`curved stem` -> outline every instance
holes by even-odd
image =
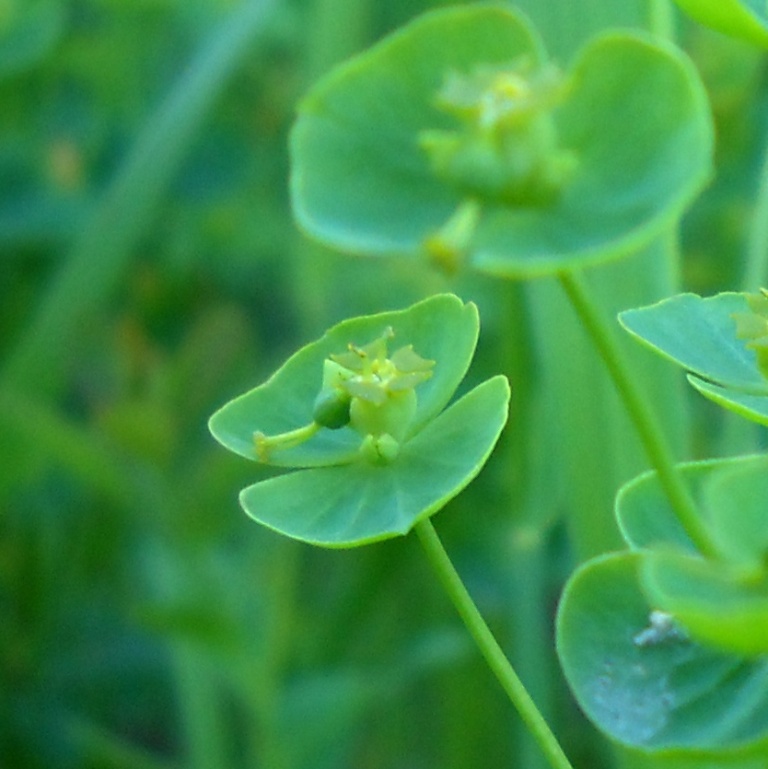
[[[559,274],[560,282],[583,325],[587,331],[601,356],[632,421],[650,460],[658,475],[660,483],[685,531],[702,554],[709,557],[717,557],[717,552],[708,532],[701,521],[692,498],[677,470],[671,450],[653,412],[631,373],[631,369],[606,321],[589,296],[586,286],[575,272],[563,272]]]
[[[538,744],[553,769],[573,769],[552,731],[527,691],[483,618],[452,563],[429,519],[417,523],[415,529],[428,558],[445,590],[461,617],[486,661],[520,715],[527,728]]]
[[[292,448],[302,444],[308,440],[320,430],[321,425],[316,422],[312,422],[308,424],[288,432],[269,436],[259,431],[254,433],[254,447],[257,458],[260,462],[266,462],[269,460],[270,452],[275,450]]]

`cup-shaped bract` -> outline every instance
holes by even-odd
[[[768,5],[762,0],[676,0],[677,4],[698,22],[722,33],[747,41],[764,48],[768,48]]]
[[[567,584],[558,612],[558,651],[567,679],[584,710],[604,732],[620,742],[655,753],[690,751],[717,766],[728,766],[730,758],[757,750],[768,741],[768,697],[763,683],[768,672],[768,519],[764,514],[764,501],[768,492],[768,456],[748,456],[680,464],[677,468],[696,505],[716,551],[716,558],[703,558],[682,527],[655,471],[647,472],[624,485],[617,496],[616,516],[630,551],[598,557],[581,566]]]
[[[717,558],[703,558],[684,532],[654,472],[644,474],[625,485],[617,496],[616,514],[622,533],[630,547],[646,554],[642,572],[644,589],[650,604],[675,616],[694,638],[726,652],[742,655],[768,654],[768,518],[763,501],[768,497],[768,457],[749,456],[683,464],[677,469],[690,490],[717,554]]]
[[[763,295],[727,292],[706,298],[688,293],[678,295],[649,306],[620,312],[619,320],[623,327],[648,347],[687,370],[690,383],[707,398],[732,411],[760,424],[768,424],[768,382],[764,370],[766,364],[762,361],[764,340],[760,339],[760,327],[768,325],[768,315],[761,315]],[[764,311],[768,314],[768,300]]]
[[[768,569],[711,560],[670,551],[656,550],[646,554],[642,565],[641,583],[650,603],[664,610],[676,619],[694,639],[724,653],[748,657],[764,657],[768,652]]]
[[[398,346],[411,345],[422,359],[436,361],[432,376],[418,386],[416,410],[409,423],[409,430],[416,432],[444,408],[466,373],[475,350],[479,329],[478,309],[472,304],[465,304],[455,296],[446,294],[429,298],[405,310],[381,313],[343,321],[326,332],[322,338],[303,347],[263,384],[229,402],[211,417],[210,428],[215,438],[227,448],[249,459],[258,459],[254,438],[255,432],[268,436],[283,434],[313,422],[317,398],[323,391],[329,360],[349,352],[350,345],[363,347],[391,333]],[[350,425],[337,429],[320,429],[307,441],[271,453],[261,460],[267,464],[285,467],[308,467],[345,464],[357,455],[362,437]]]
[[[648,596],[644,583],[647,552],[639,550],[601,556],[582,565],[569,580],[560,603],[557,621],[557,650],[566,678],[583,710],[602,731],[615,740],[658,758],[669,757],[671,766],[763,766],[768,729],[768,690],[765,686],[768,664],[765,657],[747,657],[695,641],[676,618],[661,610]],[[739,759],[755,753],[754,763],[739,763]]]
[[[210,420],[211,432],[225,447],[252,460],[294,470],[247,487],[239,497],[244,510],[258,522],[294,538],[331,547],[348,547],[407,533],[420,520],[437,512],[475,477],[491,453],[506,420],[510,388],[504,376],[493,377],[448,406],[466,372],[475,349],[479,329],[477,309],[452,295],[437,295],[404,310],[354,318],[341,323],[291,357],[267,382],[224,405]]]
[[[687,487],[711,538],[719,559],[752,568],[760,568],[768,551],[768,517],[764,513],[764,501],[768,496],[768,456],[752,455],[684,463],[677,466],[677,470]],[[660,549],[677,551],[689,555],[697,555],[698,551],[678,520],[655,471],[648,471],[624,484],[616,497],[616,515],[621,533],[630,548],[640,550]]]
[[[528,20],[506,7],[481,3],[427,13],[321,79],[303,100],[291,137],[293,209],[300,225],[312,236],[339,250],[365,255],[427,258],[448,269],[467,263],[483,271],[509,277],[533,276],[616,258],[643,244],[683,210],[710,175],[712,128],[704,90],[690,62],[674,46],[635,34],[611,33],[588,44],[567,72],[558,74]]]

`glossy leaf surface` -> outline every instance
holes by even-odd
[[[752,456],[679,465],[679,470],[695,502],[718,553],[718,559],[705,560],[698,554],[679,523],[654,473],[646,473],[622,487],[617,500],[617,516],[622,533],[631,547],[648,551],[642,572],[644,588],[654,606],[674,615],[694,637],[724,650],[746,655],[768,653],[768,576],[764,570],[768,549],[768,518],[765,514],[765,501],[768,497],[768,456]]]
[[[761,371],[755,350],[750,348],[745,340],[737,336],[737,324],[734,316],[750,313],[745,294],[728,292],[705,298],[692,294],[681,294],[649,306],[619,313],[619,322],[637,339],[658,353],[688,370],[690,383],[702,394],[720,405],[753,421],[768,424],[768,381]]]
[[[591,720],[615,740],[646,751],[658,751],[668,755],[680,750],[701,752],[701,759],[726,764],[730,751],[743,748],[765,739],[768,732],[768,659],[752,659],[714,651],[673,632],[653,627],[651,612],[657,608],[648,602],[640,583],[644,553],[626,552],[593,559],[575,573],[566,587],[558,613],[557,644],[562,667],[579,703]]]
[[[642,584],[651,601],[673,615],[693,637],[716,648],[742,655],[766,655],[768,651],[768,579],[759,570],[723,563],[707,561],[701,558],[660,551],[647,553],[642,571]]]
[[[301,349],[265,383],[226,405],[210,418],[210,431],[224,446],[252,460],[284,467],[303,468],[251,485],[239,495],[243,508],[254,520],[295,539],[331,547],[350,547],[407,533],[416,522],[435,513],[474,478],[490,454],[506,421],[510,390],[505,376],[490,378],[445,410],[472,359],[478,333],[477,309],[452,295],[438,295],[400,311],[355,318],[335,326],[320,339]],[[328,389],[333,393],[351,391],[350,419],[362,413],[366,429],[362,433],[347,426],[332,430],[315,423],[317,393]],[[384,415],[400,423],[406,403],[407,428],[398,434],[378,428]],[[256,444],[254,433],[274,438],[265,452],[263,442]],[[395,352],[386,350],[390,341],[398,345]],[[293,439],[298,429],[301,437],[297,446]],[[339,370],[348,372],[337,381]],[[374,390],[375,400],[365,400]],[[324,378],[330,369],[330,385]]]
[[[334,547],[349,547],[407,533],[419,520],[435,513],[464,488],[477,474],[492,450],[506,420],[509,388],[505,377],[496,377],[478,386],[430,423],[403,447],[397,459],[387,466],[374,465],[362,460],[343,466],[302,470],[265,481],[245,489],[240,498],[245,511],[257,521],[283,534],[315,544]]]
[[[467,370],[476,346],[479,327],[476,307],[450,295],[439,295],[423,301],[406,310],[361,317],[342,322],[330,330],[320,339],[304,347],[287,361],[266,383],[232,400],[213,415],[210,421],[211,432],[222,445],[246,458],[255,459],[254,432],[259,431],[271,435],[293,430],[312,421],[314,401],[322,385],[323,363],[330,355],[347,352],[348,344],[365,345],[380,337],[389,326],[394,330],[393,345],[412,345],[418,355],[436,361],[432,377],[418,386],[417,412],[411,425],[411,432],[416,432],[443,409],[452,396]],[[271,465],[287,467],[336,465],[351,461],[356,456],[361,440],[360,435],[349,427],[336,430],[321,430],[306,443],[274,453],[268,460]]]
[[[618,316],[622,326],[640,341],[661,355],[699,376],[729,387],[749,392],[768,394],[768,383],[758,370],[756,356],[737,335],[734,314],[749,312],[744,294],[728,292],[705,298],[690,293],[680,294],[650,306],[624,311]]]
[[[768,395],[754,395],[727,388],[689,374],[688,380],[695,389],[704,396],[718,405],[753,422],[764,425],[768,425]]]
[[[676,0],[677,4],[693,18],[702,24],[725,34],[742,39],[762,47],[768,47],[768,5],[760,0]]]
[[[761,490],[768,475],[768,457],[760,456],[743,457],[678,464],[678,469],[723,556],[732,559],[753,560],[762,548],[765,535],[760,533],[763,518]],[[669,548],[694,554],[696,550],[680,524],[654,472],[647,472],[630,481],[622,487],[617,496],[616,515],[623,537],[632,549]]]
[[[305,99],[292,135],[292,195],[296,217],[309,234],[340,250],[375,256],[394,255],[425,258],[427,241],[445,228],[468,198],[468,192],[437,177],[420,142],[425,132],[449,129],[455,125],[435,101],[447,75],[510,65],[524,57],[536,67],[545,61],[540,43],[526,21],[501,6],[478,5],[430,12],[321,80]],[[565,98],[551,113],[561,149],[573,155],[573,171],[551,203],[514,205],[478,197],[479,215],[461,235],[462,257],[482,270],[505,276],[529,276],[614,258],[646,241],[690,201],[710,172],[711,130],[703,89],[689,62],[676,49],[627,34],[612,34],[589,45],[566,77]]]

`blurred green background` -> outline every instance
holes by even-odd
[[[549,451],[562,437],[548,416],[546,385],[539,380],[524,287],[468,276],[450,279],[409,264],[364,262],[330,253],[306,241],[292,225],[288,201],[287,134],[298,98],[320,73],[437,2],[395,0],[0,0],[0,768],[363,769],[541,766],[498,687],[477,656],[410,538],[352,551],[320,551],[282,539],[250,523],[237,505],[237,491],[267,472],[221,450],[207,434],[206,417],[227,399],[261,382],[294,350],[343,317],[404,306],[435,291],[452,290],[479,303],[484,326],[473,380],[501,371],[512,377],[515,402],[511,427],[482,478],[436,520],[464,577],[578,766],[607,766],[606,748],[572,706],[553,658],[551,624],[560,585],[574,565],[562,521],[561,474]],[[749,48],[680,24],[681,38],[699,65],[712,95],[719,135],[718,178],[684,222],[684,285],[705,292],[736,286],[767,116],[765,62]],[[714,444],[714,413],[703,406],[697,422],[697,450],[704,454]],[[595,433],[582,446],[600,451],[613,438]]]

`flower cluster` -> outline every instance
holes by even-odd
[[[386,463],[394,460],[416,412],[417,398],[414,388],[432,375],[433,361],[424,359],[414,352],[412,345],[401,347],[391,357],[387,357],[387,341],[394,337],[394,330],[388,326],[381,336],[369,344],[361,347],[349,343],[347,353],[332,354],[324,362],[322,387],[315,400],[313,411],[313,421],[308,425],[286,433],[269,436],[260,431],[253,433],[257,459],[265,463],[273,450],[294,447],[309,439],[321,428],[336,430],[348,425],[362,435],[361,454],[371,462]]]

